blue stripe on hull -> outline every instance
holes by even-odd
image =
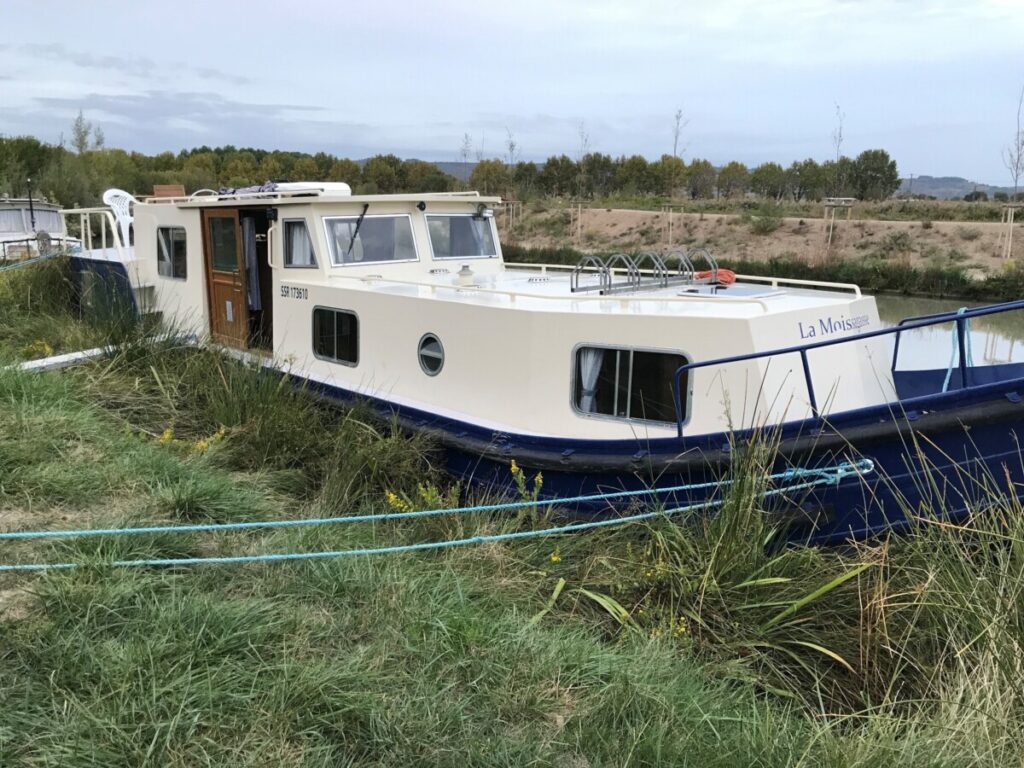
[[[875,472],[867,478],[850,477],[835,486],[818,488],[775,505],[774,511],[787,526],[790,539],[815,543],[832,543],[907,527],[911,516],[936,514],[947,520],[958,520],[992,493],[1024,495],[1024,467],[1018,445],[1018,435],[1024,435],[1024,406],[1015,392],[1024,389],[1024,379],[936,396],[928,416],[933,419],[946,412],[955,423],[938,430],[927,429],[924,407],[906,415],[884,407],[839,414],[829,424],[841,434],[888,423],[892,433],[849,445],[806,452],[797,463],[805,468],[830,467],[845,459],[870,458],[875,464]],[[449,472],[478,486],[508,492],[513,486],[508,464],[514,458],[530,478],[543,471],[542,497],[556,501],[560,497],[706,482],[724,477],[727,469],[695,463],[682,472],[651,472],[648,463],[687,453],[720,455],[731,439],[728,434],[640,441],[592,441],[498,433],[471,424],[361,396],[336,387],[310,382],[312,387],[335,399],[363,399],[379,411],[397,413],[406,427],[434,432],[446,447]],[[983,423],[959,423],[955,415],[968,406],[980,414],[998,408],[1000,418]],[[781,438],[797,438],[819,428],[820,424],[800,423],[783,426]],[[697,493],[663,500],[663,504],[682,505],[706,500],[707,495]],[[615,514],[608,506],[568,510],[579,516]],[[577,468],[591,460],[611,467],[603,470]],[[460,446],[473,439],[487,451],[469,450]],[[546,454],[551,459],[539,467],[529,457]],[[782,471],[790,465],[781,458],[772,471]]]

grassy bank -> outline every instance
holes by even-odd
[[[478,516],[267,531],[0,544],[3,562],[82,560],[85,569],[39,575],[0,575],[0,765],[355,765],[618,766],[661,765],[1004,766],[1024,754],[1024,673],[1018,664],[1024,630],[1024,516],[1015,501],[1000,496],[998,478],[977,491],[979,516],[958,530],[927,525],[920,535],[843,549],[766,551],[762,543],[776,535],[759,501],[767,454],[753,450],[733,469],[737,483],[719,517],[683,526],[666,521],[574,536],[490,544],[432,553],[241,566],[117,569],[110,559],[345,549],[525,529],[546,521]],[[327,409],[292,386],[206,351],[122,332],[120,354],[95,365],[44,375],[0,370],[0,523],[4,529],[292,518],[452,506],[460,493],[442,472],[436,447],[375,422],[358,410]],[[81,324],[57,308],[29,307],[4,314],[3,352],[9,359],[31,355],[35,341],[57,346],[81,335],[92,343],[110,331]],[[58,291],[62,278],[56,269],[27,278]]]
[[[953,298],[989,302],[1017,300],[1024,296],[1024,271],[1011,262],[1007,268],[997,273],[980,277],[971,276],[966,269],[957,265],[916,267],[897,259],[889,259],[877,254],[870,254],[861,259],[832,260],[816,264],[785,257],[756,261],[743,261],[721,257],[720,265],[743,274],[854,283],[869,293],[888,292],[942,298]],[[577,264],[584,254],[573,248],[530,248],[507,244],[502,247],[506,261],[526,263]]]

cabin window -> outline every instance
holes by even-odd
[[[443,346],[438,337],[431,333],[423,335],[418,346],[418,355],[421,368],[428,376],[436,376],[443,368],[445,356]]]
[[[363,216],[329,217],[324,219],[333,264],[342,265],[405,261],[415,261],[417,257],[410,216],[371,215]]]
[[[312,243],[305,220],[287,220],[283,222],[284,230],[284,267],[303,268],[316,267],[317,265]]]
[[[358,318],[354,312],[317,307],[313,312],[313,350],[316,357],[352,366],[358,363],[359,344],[358,339]]]
[[[63,223],[61,213],[51,210],[35,210],[35,227],[37,231],[43,231],[60,234],[63,230]],[[31,221],[31,215],[26,211],[25,220]]]
[[[625,419],[675,423],[676,419],[673,391],[674,371],[689,362],[682,354],[639,350],[592,347],[580,347],[575,352],[574,405],[579,412]],[[686,380],[684,376],[681,389],[686,392]]]
[[[17,233],[26,231],[21,209],[9,209],[5,210],[0,210],[0,232]]]
[[[164,277],[182,279],[186,279],[186,230],[181,227],[158,227],[157,232],[157,248],[158,274]]]
[[[430,215],[426,216],[433,255],[435,259],[491,258],[497,255],[492,223],[493,219],[466,214],[464,215]]]

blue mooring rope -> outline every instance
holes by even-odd
[[[952,347],[950,360],[944,380],[941,392],[944,393],[948,391],[950,383],[955,360],[958,354],[958,327],[955,323],[952,330],[951,339]],[[966,366],[973,367],[973,356],[971,342],[971,323],[970,318],[967,318],[964,323],[965,344],[966,358]],[[957,312],[958,316],[966,313],[967,307],[961,307]],[[960,386],[966,386],[966,382],[962,382]]]
[[[112,561],[108,564],[121,567],[142,566],[177,566],[207,564],[228,564],[315,559],[432,550],[465,545],[545,536],[630,523],[658,517],[720,506],[725,500],[714,500],[668,510],[647,512],[615,518],[577,523],[546,529],[482,535],[450,540],[347,550],[210,557],[137,559]],[[277,521],[258,521],[237,523],[55,531],[0,532],[0,540],[57,537],[69,538],[102,535],[128,535],[146,533],[178,533],[220,530],[231,530],[336,523],[373,521],[545,506],[583,501],[668,493],[731,484],[732,480],[719,482],[572,497],[549,501],[526,501],[458,508],[329,518]],[[827,484],[838,484],[847,476],[868,474],[874,470],[874,463],[867,458],[853,462],[845,462],[829,468],[815,469],[795,468],[771,475],[768,479],[791,479],[816,476],[816,479],[764,492],[763,496],[774,496]],[[0,572],[66,570],[82,567],[83,562],[0,564]]]

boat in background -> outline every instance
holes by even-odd
[[[69,238],[60,206],[38,199],[1,197],[0,202],[0,269],[27,260],[46,256],[59,251],[79,246],[81,242],[76,238]]]
[[[706,502],[744,444],[767,434],[776,444],[772,470],[820,471],[868,458],[874,472],[846,474],[775,505],[779,523],[795,541],[834,542],[907,526],[924,510],[939,510],[950,520],[965,515],[988,489],[1020,494],[1024,483],[1017,436],[1024,434],[1024,364],[969,366],[964,350],[970,318],[1024,309],[1024,301],[907,320],[895,329],[881,326],[875,302],[855,285],[739,275],[732,282],[705,249],[586,259],[576,266],[505,264],[493,210],[500,200],[471,193],[353,195],[345,184],[297,183],[167,198],[138,199],[113,189],[104,196],[108,207],[71,211],[86,246],[72,255],[72,268],[84,286],[102,280],[124,295],[140,313],[307,383],[324,397],[362,400],[411,429],[428,432],[445,448],[451,474],[477,484],[507,489],[513,460],[528,476],[544,473],[543,494],[552,499],[655,487],[693,486],[662,500],[669,505]],[[948,325],[960,350],[959,363],[940,361],[928,370],[903,370],[890,342],[910,329]],[[606,506],[575,508],[577,514],[609,514]]]

